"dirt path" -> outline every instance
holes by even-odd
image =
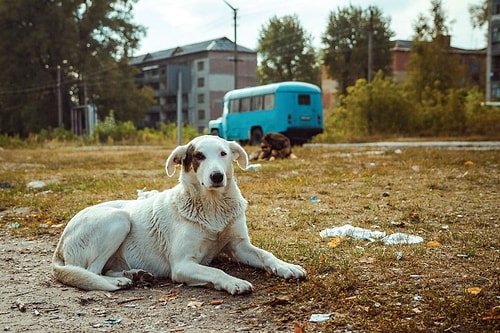
[[[293,332],[293,325],[283,326],[273,322],[272,308],[265,305],[272,303],[274,298],[265,285],[258,285],[264,274],[251,269],[235,267],[232,273],[249,279],[257,289],[252,295],[240,296],[231,296],[226,293],[206,288],[191,288],[165,281],[149,288],[137,288],[112,293],[102,292],[87,292],[64,286],[54,281],[51,276],[50,265],[51,258],[57,239],[48,235],[36,240],[29,240],[2,235],[0,249],[0,269],[3,273],[0,277],[1,290],[0,321],[0,330],[10,332],[153,332],[273,332],[281,330]]]

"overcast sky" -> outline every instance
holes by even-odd
[[[411,40],[413,35],[413,26],[420,12],[430,18],[430,0],[359,0],[337,0],[331,1],[315,0],[226,0],[229,4],[238,9],[237,43],[251,49],[255,49],[262,26],[268,22],[271,17],[297,14],[303,28],[314,37],[314,45],[321,47],[321,36],[326,29],[329,12],[352,4],[364,8],[373,5],[381,9],[385,17],[390,18],[390,28],[395,32],[395,39],[404,39]],[[134,9],[134,22],[147,27],[147,36],[142,40],[140,48],[135,54],[139,55],[226,36],[230,39],[234,40],[233,11],[223,0],[139,0]],[[480,3],[484,0],[443,0],[443,7],[447,17],[452,36],[451,43],[454,47],[473,49],[483,48],[486,44],[484,30],[472,29],[468,5]]]

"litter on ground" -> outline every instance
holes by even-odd
[[[394,233],[387,236],[385,232],[381,231],[374,231],[367,229],[353,226],[349,224],[339,227],[329,228],[325,229],[320,232],[320,236],[323,238],[330,237],[349,237],[353,238],[357,240],[366,240],[372,242],[379,240],[380,241],[387,245],[406,244],[415,244],[423,242],[423,238],[419,236],[403,233]]]

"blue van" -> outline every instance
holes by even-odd
[[[226,93],[223,102],[223,112],[221,117],[215,120],[209,120],[208,129],[210,134],[219,136],[225,139],[247,142],[253,145],[259,145],[263,135],[270,132],[275,132],[284,134],[291,140],[292,144],[302,144],[308,141],[315,135],[323,132],[323,120],[322,97],[320,88],[313,84],[301,82],[289,81],[233,90]]]

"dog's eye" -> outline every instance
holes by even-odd
[[[195,159],[200,160],[204,160],[205,158],[204,154],[200,152],[196,152],[194,155]]]
[[[227,155],[228,154],[224,151],[223,150],[220,154],[222,158],[223,157]]]

